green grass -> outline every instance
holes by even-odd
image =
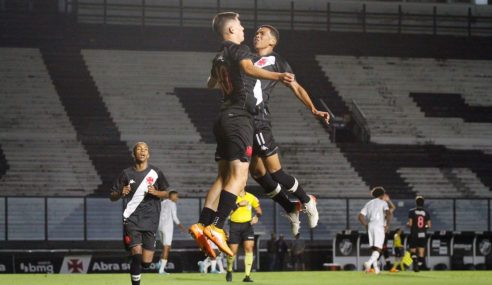
[[[384,272],[379,275],[370,274],[368,275],[361,272],[335,272],[281,272],[267,273],[263,272],[253,273],[254,284],[263,285],[323,285],[327,284],[348,285],[374,284],[379,285],[422,285],[426,284],[437,285],[469,285],[492,284],[492,271],[430,271],[417,273],[411,272],[388,273]],[[0,285],[63,285],[67,284],[82,285],[96,285],[131,284],[129,274],[84,274],[80,275],[60,274],[1,274],[0,279]],[[225,275],[219,274],[179,273],[163,276],[153,273],[142,274],[141,285],[160,285],[165,284],[184,285],[231,284],[225,282]],[[242,284],[243,273],[234,273],[232,283]]]

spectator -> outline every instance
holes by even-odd
[[[305,271],[304,254],[306,245],[304,240],[300,239],[300,235],[297,235],[292,243],[291,249],[292,261],[292,265],[294,270],[300,270]]]
[[[284,265],[285,257],[288,251],[288,247],[289,248],[284,238],[284,234],[280,234],[279,238],[276,243],[277,247],[277,268],[279,271],[283,271],[284,269]]]
[[[276,235],[274,231],[273,233],[272,231],[270,240],[267,241],[267,249],[269,266],[268,269],[269,271],[273,271],[277,269],[277,244]]]

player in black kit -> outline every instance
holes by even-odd
[[[255,95],[262,100],[257,100],[257,107],[260,111],[255,116],[255,130],[252,161],[250,167],[251,176],[264,188],[267,195],[283,207],[291,223],[292,234],[296,236],[299,232],[300,225],[298,208],[289,199],[286,193],[281,191],[281,186],[300,200],[303,210],[307,213],[310,228],[316,227],[319,219],[315,198],[311,195],[307,195],[295,177],[284,172],[278,156],[278,147],[273,136],[269,106],[270,95],[278,82],[266,80],[256,80]],[[257,53],[254,64],[262,69],[277,72],[284,72],[293,73],[290,65],[273,50],[279,41],[279,31],[271,25],[262,25],[257,29],[254,39],[254,46]],[[329,114],[316,109],[307,92],[295,79],[287,85],[298,99],[307,107],[316,118],[329,122]]]
[[[407,226],[410,228],[409,246],[413,261],[413,267],[415,272],[419,271],[424,263],[425,259],[425,250],[427,242],[426,234],[426,230],[431,228],[432,224],[430,214],[427,210],[424,209],[424,198],[421,196],[417,196],[415,200],[416,204],[416,208],[409,210]]]
[[[219,170],[217,178],[207,195],[206,201],[198,222],[190,227],[189,232],[203,250],[213,257],[214,253],[210,248],[208,240],[214,242],[219,249],[230,256],[234,255],[227,244],[227,238],[223,229],[224,223],[231,211],[235,208],[237,195],[245,187],[248,175],[249,161],[252,155],[253,133],[253,116],[257,111],[256,104],[258,99],[254,96],[253,89],[257,78],[282,81],[286,83],[293,81],[294,77],[292,74],[270,72],[254,66],[252,61],[254,57],[247,46],[241,44],[244,40],[244,29],[239,20],[239,14],[232,12],[224,12],[216,15],[213,21],[213,28],[223,41],[220,51],[214,59],[208,84],[208,88],[219,87],[223,94],[223,102],[220,108],[220,112],[214,125],[214,133],[217,143],[216,159],[218,163]]]
[[[137,142],[133,148],[134,166],[124,169],[115,182],[111,189],[110,197],[111,201],[116,201],[123,197],[125,204],[125,208],[123,213],[124,235],[123,239],[126,249],[130,251],[131,255],[130,273],[131,275],[132,285],[140,285],[141,268],[148,269],[152,261],[155,249],[156,240],[155,235],[158,227],[161,203],[161,199],[167,197],[168,193],[166,190],[169,186],[161,170],[156,167],[149,164],[149,149],[146,143],[142,142]]]

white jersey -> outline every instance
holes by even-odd
[[[365,216],[368,222],[368,226],[371,227],[377,226],[384,227],[386,223],[385,215],[385,211],[389,209],[388,203],[385,201],[378,198],[375,198],[365,204],[360,213]]]
[[[168,228],[173,228],[173,222],[177,224],[181,224],[177,216],[177,210],[176,203],[171,200],[167,199],[166,199],[162,201],[161,202],[161,207],[159,225],[159,229]]]

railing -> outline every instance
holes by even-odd
[[[122,201],[112,202],[107,198],[77,197],[0,197],[0,241],[82,241],[121,240],[122,230],[122,216],[123,205]],[[476,231],[490,231],[492,225],[491,216],[492,212],[491,205],[492,199],[430,199],[426,199],[426,207],[430,210],[433,223],[433,230]],[[363,227],[357,222],[357,214],[369,198],[318,198],[318,209],[320,213],[320,221],[318,227],[312,231],[308,230],[306,216],[301,214],[301,237],[305,239],[322,240],[331,240],[337,232],[347,229],[364,231]],[[264,214],[254,230],[268,235],[272,231],[290,238],[290,228],[287,219],[282,217],[284,211],[269,199],[261,199],[261,204]],[[178,215],[182,223],[187,226],[197,221],[199,213],[204,201],[198,198],[183,198],[178,201]],[[414,207],[414,201],[410,199],[397,199],[393,201],[397,206],[392,228],[400,227],[405,228],[408,210]],[[189,236],[178,231],[175,226],[174,238],[178,240],[189,239]]]
[[[352,119],[353,119],[355,123],[354,127],[354,131],[359,138],[360,138],[362,142],[369,142],[370,140],[371,135],[369,125],[368,127],[367,119],[364,113],[355,100],[352,100],[351,104],[350,105],[350,110],[352,115]]]
[[[60,11],[74,16],[77,21],[82,23],[121,24],[147,26],[161,25],[182,27],[187,26],[209,27],[213,15],[220,11],[230,10],[239,12],[243,23],[246,27],[255,28],[258,24],[265,23],[276,25],[279,29],[302,30],[348,31],[367,33],[372,32],[396,33],[400,34],[415,33],[438,35],[447,34],[455,34],[471,36],[480,35],[492,35],[492,8],[485,6],[454,4],[431,5],[426,3],[420,4],[411,3],[330,1],[323,7],[319,6],[308,8],[301,2],[244,0],[240,1],[198,1],[194,0],[164,1],[162,5],[146,0],[127,1],[123,0],[117,1],[100,0],[99,2],[80,0],[66,0],[60,4]],[[272,2],[269,6],[264,3]]]

